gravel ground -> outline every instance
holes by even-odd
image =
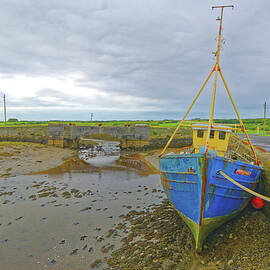
[[[196,270],[201,269],[243,269],[247,270],[256,269],[270,269],[270,219],[261,211],[255,211],[251,207],[247,207],[238,217],[224,225],[210,235],[206,239],[202,253],[198,255],[195,251],[195,243],[192,235],[189,229],[168,202],[166,199],[161,205],[156,207],[152,210],[144,211],[140,212],[132,211],[127,215],[123,217],[123,223],[128,222],[131,224],[128,236],[122,240],[123,244],[121,248],[113,252],[111,257],[106,260],[111,269],[165,269],[171,270],[175,269],[180,270],[192,269]]]

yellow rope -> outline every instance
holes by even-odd
[[[200,95],[204,88],[211,76],[215,69],[214,70],[215,66],[212,71],[210,73],[203,85],[197,94],[195,98],[190,106],[188,110],[176,128],[170,138],[166,145],[162,151],[159,156],[160,157],[164,154],[171,142],[175,136],[177,132],[182,125],[186,117],[192,108],[196,101]]]
[[[244,186],[240,184],[225,174],[224,172],[220,171],[218,172],[228,180],[237,186],[249,193],[266,201],[270,202],[270,198],[260,194],[256,192],[251,190]]]
[[[219,72],[225,87],[228,94],[231,102],[233,106],[238,118],[243,131],[247,139],[252,152],[256,161],[256,163],[259,167],[259,162],[256,154],[252,143],[251,142],[247,133],[244,125],[239,114],[233,99],[228,87],[228,86],[224,78],[222,73],[221,68],[219,68]]]

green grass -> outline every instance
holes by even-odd
[[[52,121],[29,121],[7,122],[6,125],[8,127],[16,127],[39,126],[48,126],[48,124],[65,124],[69,125],[70,123],[74,124],[78,126],[98,126],[100,123],[103,126],[124,126],[128,125],[132,126],[140,124],[147,125],[151,127],[170,128],[174,128],[178,125],[179,121],[173,120],[163,120],[155,121],[151,120],[145,121],[91,121],[93,122],[87,121],[59,121],[56,120]],[[266,119],[266,123],[265,132],[264,131],[264,122],[262,118],[258,119],[242,119],[248,133],[257,133],[258,129],[256,128],[259,127],[259,135],[270,135],[270,119]],[[216,119],[214,123],[229,125],[233,127],[239,122],[235,119]],[[190,125],[196,123],[207,123],[207,119],[202,119],[198,120],[189,120],[184,122],[185,125]],[[4,121],[0,122],[0,127],[4,127]]]

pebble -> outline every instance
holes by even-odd
[[[50,262],[50,264],[55,264],[56,262],[55,258],[54,260],[53,258]]]
[[[78,251],[78,249],[76,249],[72,250],[73,251],[69,254],[72,255],[77,255]]]
[[[97,236],[96,239],[99,243],[100,242],[104,240],[105,239],[101,236]]]
[[[84,240],[89,236],[86,235],[84,235],[80,237],[81,242],[82,241]]]
[[[75,222],[71,225],[76,226],[80,224],[81,223],[77,222]]]
[[[203,251],[199,255],[195,253],[194,240],[191,232],[183,221],[166,200],[162,204],[141,212],[131,211],[126,215],[122,216],[122,223],[130,223],[127,236],[122,240],[123,244],[121,248],[113,252],[110,257],[106,261],[111,269],[175,269],[208,269],[244,269],[248,270],[259,269],[266,269],[263,264],[265,259],[270,260],[269,245],[269,231],[270,227],[263,213],[260,219],[250,216],[251,209],[244,210],[245,219],[237,218],[227,223],[211,234],[206,238]],[[249,231],[243,229],[244,224],[250,224]],[[234,254],[234,259],[227,258],[229,254]],[[233,239],[237,236],[238,242],[226,240]],[[245,255],[248,256],[248,260],[244,259]],[[257,229],[251,230],[252,226]]]

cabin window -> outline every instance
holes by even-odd
[[[221,131],[219,133],[219,139],[221,140],[225,140],[226,133],[227,132]]]
[[[202,130],[197,130],[197,137],[199,138],[203,138],[204,134],[204,131]]]
[[[212,130],[210,132],[210,139],[213,139],[214,138],[214,134],[215,132],[216,131]]]

